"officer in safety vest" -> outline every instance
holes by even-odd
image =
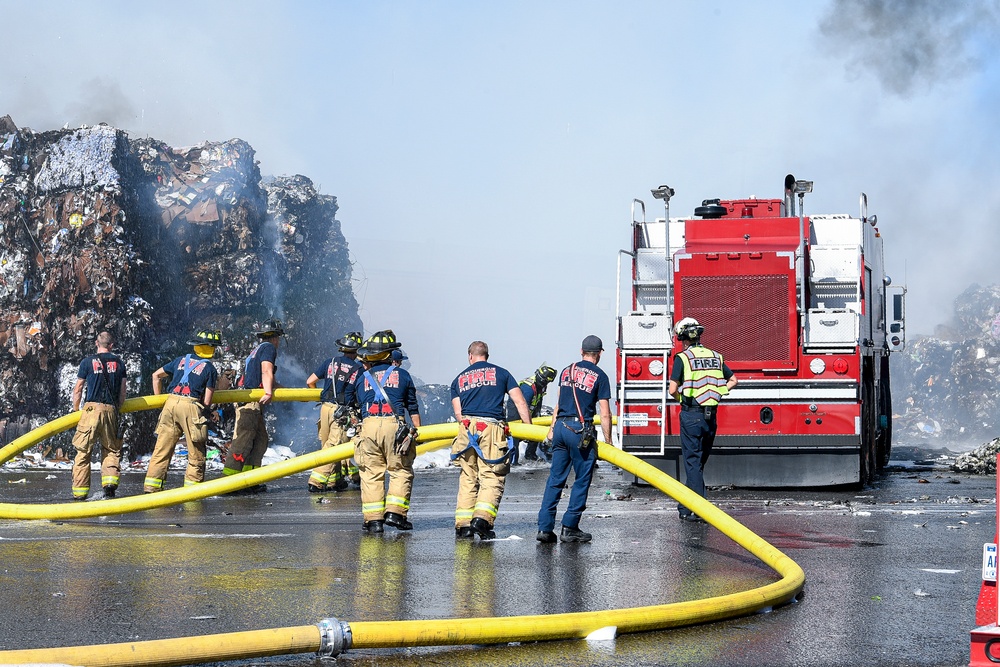
[[[364,366],[353,374],[344,389],[348,403],[358,401],[362,420],[361,430],[355,446],[355,458],[360,471],[363,520],[363,530],[370,533],[383,533],[384,523],[403,531],[413,529],[412,523],[407,519],[413,480],[413,463],[416,456],[415,429],[406,424],[405,417],[408,413],[414,427],[420,428],[420,417],[414,382],[406,370],[391,363],[391,351],[402,347],[390,329],[374,333],[357,352]],[[384,479],[388,473],[389,480],[387,492]]]
[[[490,539],[496,537],[493,528],[504,489],[505,479],[510,469],[510,448],[515,445],[509,436],[504,407],[505,399],[509,394],[523,423],[532,424],[528,406],[514,377],[503,368],[488,362],[489,353],[487,343],[473,340],[468,349],[468,358],[470,365],[457,376],[451,385],[452,408],[460,428],[452,447],[452,459],[459,462],[461,469],[455,517],[456,537]]]
[[[356,404],[347,404],[346,387],[348,380],[363,366],[357,359],[357,352],[363,343],[360,332],[351,332],[336,341],[340,354],[327,359],[318,366],[306,381],[307,386],[315,388],[320,379],[325,381],[320,397],[322,401],[317,433],[323,450],[349,441],[348,430],[358,418]],[[348,488],[348,482],[343,473],[343,461],[339,461],[314,468],[308,481],[308,492],[319,493],[330,490],[341,491]]]
[[[161,382],[163,378],[171,377],[167,390],[168,395],[156,427],[157,439],[144,482],[144,493],[152,493],[163,489],[169,464],[180,436],[185,435],[188,453],[185,486],[202,482],[205,474],[209,408],[218,378],[218,371],[209,360],[214,356],[216,347],[222,343],[220,331],[201,330],[187,343],[193,346],[194,353],[179,357],[152,373],[153,394],[159,395],[162,391]]]
[[[73,468],[72,494],[75,500],[85,500],[89,492],[91,475],[91,455],[95,442],[101,442],[101,480],[105,498],[114,498],[119,483],[122,442],[118,434],[118,409],[125,399],[126,389],[126,367],[122,358],[112,352],[114,338],[109,331],[101,331],[96,338],[96,354],[83,359],[79,367],[77,380],[72,397],[74,411],[82,408],[82,412],[73,440],[73,445],[77,452]]]
[[[701,496],[705,497],[704,468],[712,449],[717,427],[717,409],[721,398],[737,385],[737,380],[719,353],[703,346],[700,341],[704,328],[694,318],[686,317],[676,323],[674,332],[684,349],[674,357],[668,390],[668,394],[680,401],[680,436],[683,462],[687,487]],[[691,512],[686,506],[678,505],[679,516],[683,521],[702,522],[701,518]]]
[[[236,410],[233,436],[223,469],[223,475],[230,475],[261,467],[263,457],[267,449],[268,441],[263,409],[272,399],[274,389],[280,387],[275,378],[277,368],[276,361],[280,339],[285,334],[280,320],[270,318],[254,333],[261,340],[244,362],[243,373],[238,383],[241,389],[263,389],[263,394],[258,401],[241,404]],[[247,492],[266,491],[266,485],[248,487]]]

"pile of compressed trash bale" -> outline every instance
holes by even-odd
[[[953,315],[948,323],[937,328],[934,336],[925,336],[908,340],[904,351],[891,357],[894,442],[909,444],[932,442],[961,450],[994,439],[1000,431],[1000,286],[972,285],[955,299]]]
[[[106,125],[41,132],[19,127],[6,115],[0,123],[0,445],[71,409],[70,397],[80,359],[93,352],[96,334],[106,328],[115,334],[130,371],[129,395],[150,393],[150,372],[189,349],[186,342],[196,328],[221,328],[224,341],[215,363],[232,378],[255,343],[254,325],[270,317],[280,317],[294,346],[279,358],[279,369],[296,367],[295,356],[310,370],[329,353],[333,340],[346,331],[363,330],[353,292],[348,246],[337,218],[336,197],[318,194],[310,180],[302,176],[262,179],[252,146],[238,139],[176,149],[151,138],[131,139],[126,132]],[[151,450],[156,412],[125,416],[126,451],[133,459]],[[285,385],[300,387],[305,378],[284,378]]]

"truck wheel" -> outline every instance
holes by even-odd
[[[861,404],[861,427],[859,473],[859,481],[862,486],[870,485],[874,480],[877,466],[876,445],[876,428],[878,409],[878,405],[876,400],[871,360],[867,359],[863,362]]]
[[[881,363],[881,369],[878,393],[879,397],[878,406],[879,404],[877,430],[877,461],[879,471],[888,465],[890,459],[892,439],[892,411],[889,357],[883,356]]]

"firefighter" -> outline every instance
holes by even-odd
[[[601,338],[589,334],[581,343],[581,360],[562,370],[558,377],[558,389],[555,412],[547,437],[552,444],[551,468],[538,517],[537,542],[552,543],[557,540],[554,530],[557,506],[572,465],[575,477],[567,509],[563,515],[561,533],[558,539],[564,542],[590,542],[593,536],[579,529],[597,457],[596,429],[593,422],[595,414],[599,413],[605,443],[611,441],[610,384],[608,376],[597,366],[604,348]]]
[[[677,322],[674,331],[683,348],[674,358],[667,392],[681,403],[680,436],[686,486],[699,495],[705,497],[704,468],[710,455],[717,428],[717,409],[721,398],[737,385],[737,379],[724,361],[722,355],[702,345],[700,339],[704,329],[694,318],[686,317]],[[679,517],[684,521],[703,522],[701,518],[694,514],[685,506],[678,504]]]
[[[223,469],[223,475],[230,475],[261,467],[263,457],[267,449],[268,441],[263,409],[273,398],[273,391],[281,386],[274,380],[277,369],[276,361],[280,339],[285,334],[280,320],[272,318],[266,321],[254,333],[261,340],[245,360],[243,373],[238,384],[241,389],[264,389],[263,395],[258,401],[241,404],[236,410],[233,436]],[[261,484],[250,487],[245,491],[251,492],[266,491],[266,486]]]
[[[469,366],[459,374],[451,384],[452,407],[460,429],[452,447],[451,460],[459,462],[461,469],[455,517],[456,538],[470,538],[477,534],[481,540],[496,537],[493,528],[504,489],[505,478],[509,471],[513,445],[505,418],[504,400],[509,394],[522,421],[527,424],[532,423],[529,408],[516,382],[507,370],[488,362],[489,354],[487,343],[473,340],[468,349]]]
[[[348,380],[362,365],[357,359],[357,351],[363,342],[360,332],[351,332],[336,341],[340,355],[329,358],[319,365],[306,381],[307,386],[314,389],[319,380],[325,380],[320,397],[322,403],[318,426],[319,439],[323,450],[350,441],[348,431],[357,419],[357,405],[346,403],[345,388]],[[348,487],[348,482],[343,473],[344,461],[339,461],[314,468],[307,484],[309,493],[319,493],[329,490],[342,491]]]
[[[126,367],[122,358],[111,352],[115,340],[110,332],[101,331],[96,338],[96,354],[83,359],[78,370],[78,378],[72,394],[73,411],[79,411],[86,387],[86,397],[72,443],[76,450],[72,479],[72,495],[75,500],[85,500],[89,493],[91,474],[91,456],[94,443],[101,441],[101,482],[105,498],[114,498],[119,483],[122,442],[118,434],[118,409],[126,397]]]
[[[348,402],[357,401],[362,419],[361,430],[355,446],[355,457],[360,471],[363,520],[363,531],[382,534],[385,523],[402,531],[412,530],[412,523],[407,519],[413,480],[413,464],[416,454],[415,429],[421,425],[415,387],[409,373],[391,363],[391,351],[400,347],[392,330],[383,330],[370,336],[358,351],[364,367],[353,374],[344,391]],[[411,418],[412,427],[404,421],[406,413]],[[386,473],[389,477],[388,493],[385,486]]]
[[[556,373],[555,369],[543,363],[531,376],[520,382],[519,387],[524,398],[529,407],[530,417],[535,418],[540,416],[543,401],[548,385],[555,377]],[[524,460],[535,461],[539,460],[538,452],[538,443],[532,440],[527,442],[524,456]],[[517,418],[516,406],[512,400],[508,400],[506,409],[508,421]],[[519,445],[515,444],[512,450],[511,465],[519,465]],[[543,460],[547,458],[543,448]]]
[[[179,357],[152,373],[152,392],[157,395],[162,392],[161,379],[171,377],[167,390],[168,396],[161,412],[156,429],[157,439],[144,482],[144,493],[162,491],[171,458],[179,437],[184,434],[187,444],[187,468],[185,476],[185,487],[204,481],[210,407],[219,372],[210,361],[221,342],[221,332],[211,330],[201,330],[187,343],[193,346],[194,353]]]

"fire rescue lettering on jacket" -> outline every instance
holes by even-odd
[[[459,391],[463,392],[468,389],[485,386],[496,386],[496,367],[490,367],[483,369],[475,369],[460,375],[457,379]]]
[[[380,373],[376,372],[375,375],[382,388],[390,387],[399,388],[399,374],[391,370],[387,370]],[[365,381],[365,389],[370,390],[373,388],[366,376]]]
[[[589,393],[593,393],[594,388],[598,378],[597,374],[588,369],[576,367],[573,382],[576,388]],[[564,377],[561,382],[569,379],[569,368],[567,368]]]

